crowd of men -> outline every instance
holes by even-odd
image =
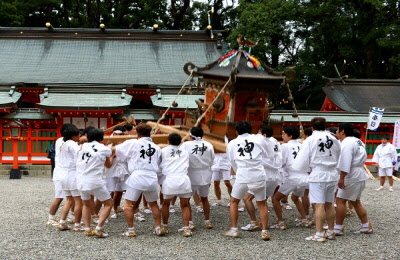
[[[290,195],[300,215],[295,221],[297,226],[308,227],[315,225],[316,233],[304,239],[311,241],[324,242],[345,234],[344,222],[348,203],[353,207],[361,222],[361,227],[356,233],[370,234],[374,230],[367,216],[367,212],[360,200],[368,175],[364,167],[367,156],[364,144],[350,123],[341,123],[335,132],[327,131],[325,119],[318,116],[311,121],[311,129],[306,129],[302,137],[298,127],[285,125],[282,133],[283,145],[273,138],[272,128],[262,125],[257,134],[252,134],[252,127],[249,121],[241,121],[236,124],[237,137],[228,143],[226,153],[215,155],[213,145],[203,139],[203,129],[194,126],[190,131],[191,140],[184,142],[179,134],[173,133],[168,136],[168,146],[161,148],[151,140],[152,127],[144,123],[134,126],[116,127],[112,135],[137,134],[138,139],[129,139],[116,145],[104,143],[104,132],[91,126],[81,133],[73,124],[64,124],[61,129],[62,138],[57,139],[55,146],[56,153],[53,179],[55,190],[55,198],[50,206],[48,225],[63,230],[81,231],[87,236],[108,237],[104,226],[110,218],[115,218],[120,211],[124,212],[127,229],[122,235],[128,237],[136,237],[134,222],[144,220],[138,205],[143,202],[145,213],[152,213],[155,223],[153,233],[158,236],[169,234],[168,223],[170,212],[174,211],[175,201],[178,197],[184,226],[180,230],[184,237],[191,237],[196,226],[192,220],[190,198],[194,198],[198,210],[204,213],[204,228],[212,229],[209,199],[210,186],[214,180],[217,202],[213,205],[222,205],[220,181],[224,181],[230,197],[229,212],[231,227],[225,234],[229,237],[240,237],[238,222],[240,200],[244,202],[250,217],[250,223],[240,229],[247,231],[261,230],[261,240],[271,240],[267,228],[285,230],[287,226],[283,218],[281,201]],[[380,168],[379,173],[382,179],[392,174],[387,168],[393,169],[393,153],[386,138],[374,159]],[[270,196],[277,219],[277,223],[268,227],[269,213],[266,201]],[[57,220],[55,215],[64,197],[66,201]],[[230,185],[230,177],[233,172],[236,177],[234,184]],[[259,211],[259,218],[255,215],[254,198]],[[119,205],[124,194],[123,210]],[[386,167],[386,160],[390,160],[390,167]],[[310,203],[314,218],[310,214]],[[69,220],[73,222],[73,227],[68,224]],[[392,182],[389,189],[393,191]],[[93,221],[97,227],[92,228]],[[379,190],[383,189],[382,181]]]

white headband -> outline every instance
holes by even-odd
[[[201,141],[203,139],[201,137],[197,137],[193,135],[190,133],[188,134],[197,141]]]

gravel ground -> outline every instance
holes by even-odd
[[[0,176],[0,183],[3,195],[0,199],[2,207],[0,214],[1,224],[0,259],[123,259],[127,258],[144,259],[154,258],[169,259],[258,259],[262,258],[277,259],[400,259],[400,255],[397,242],[400,234],[400,226],[395,224],[399,219],[399,190],[390,193],[386,190],[378,192],[373,189],[379,186],[377,181],[368,181],[363,199],[376,232],[370,235],[356,235],[352,232],[360,227],[357,216],[348,217],[345,222],[347,227],[346,235],[335,240],[322,243],[305,241],[304,238],[312,234],[315,230],[295,227],[294,220],[297,216],[295,210],[284,210],[284,216],[288,224],[288,231],[270,230],[271,241],[263,241],[259,239],[260,232],[241,232],[241,239],[225,238],[224,233],[230,226],[228,207],[212,207],[211,218],[215,229],[207,230],[200,225],[203,223],[201,214],[194,212],[194,221],[198,226],[192,238],[184,238],[176,230],[182,226],[180,210],[170,216],[170,233],[165,237],[156,237],[151,233],[153,221],[150,215],[146,216],[146,222],[136,223],[137,238],[124,238],[120,234],[126,227],[122,214],[105,225],[110,237],[105,239],[86,237],[81,233],[75,233],[68,231],[61,231],[45,226],[48,214],[48,207],[53,197],[53,186],[50,178],[23,176],[22,180],[11,180],[6,176]],[[248,213],[242,212],[239,218],[239,225],[243,226],[249,222]],[[274,223],[276,218],[272,212],[269,223]],[[222,187],[226,202],[228,197],[224,187]],[[215,201],[212,195],[211,202]]]

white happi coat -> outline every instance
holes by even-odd
[[[369,179],[369,175],[363,167],[364,164],[367,158],[367,156],[364,143],[359,139],[355,137],[347,137],[341,141],[341,153],[339,158],[338,167],[339,171],[342,171],[348,173],[345,177],[345,184],[348,183],[360,182]]]
[[[197,140],[184,142],[181,146],[181,149],[187,151],[189,154],[189,162],[188,175],[191,181],[191,185],[208,185],[211,183],[212,173],[211,167],[213,163],[215,155],[213,146],[208,142],[201,139]]]
[[[93,141],[88,143],[84,143],[81,150],[79,152],[77,160],[77,169],[78,167],[77,182],[78,190],[83,191],[89,191],[94,190],[100,188],[107,184],[103,178],[104,165],[107,157],[110,157],[112,153],[111,149],[100,143],[96,141]]]
[[[306,186],[308,182],[308,172],[298,171],[292,168],[293,163],[295,159],[300,151],[302,147],[302,145],[299,141],[295,140],[289,140],[289,142],[281,145],[282,153],[283,178],[283,183],[288,183],[294,186]]]
[[[189,158],[189,154],[178,146],[169,145],[161,150],[161,162],[160,166],[164,180],[162,183],[162,193],[168,195],[175,195],[188,193],[192,193],[190,179],[188,176]]]
[[[76,166],[77,158],[79,150],[79,146],[76,142],[72,140],[67,141],[62,143],[59,149],[56,153],[58,153],[58,171],[57,173],[62,186],[63,190],[77,190],[76,175]]]
[[[322,131],[314,130],[311,136],[304,141],[302,148],[295,159],[292,165],[292,169],[302,172],[311,172],[308,178],[308,182],[331,182],[339,180],[339,175],[336,168],[340,154],[340,144],[338,140],[327,131]]]
[[[250,184],[252,189],[256,189],[265,186],[266,176],[264,168],[264,162],[272,165],[273,157],[273,152],[274,146],[273,142],[261,135],[246,134],[238,135],[236,139],[231,140],[228,145],[227,150],[228,156],[233,169],[236,173],[236,183]]]
[[[60,156],[59,158],[60,150],[60,149],[64,142],[63,139],[63,137],[61,137],[57,139],[55,143],[55,167],[53,173],[53,181],[57,181],[61,179],[62,175],[59,168],[59,164]]]
[[[114,157],[112,166],[110,168],[106,168],[106,177],[109,178],[116,177],[122,179],[126,178],[125,177],[125,175],[129,175],[130,172],[129,172],[127,164],[125,159],[121,158],[116,156],[117,157]]]
[[[214,171],[223,170],[228,170],[228,172],[231,168],[231,167],[227,153],[216,153],[215,156],[212,167],[213,172]]]
[[[279,142],[273,137],[268,137],[267,139],[271,142],[273,146],[273,150],[269,149],[269,150],[266,156],[270,158],[270,160],[264,160],[263,163],[266,174],[266,181],[280,181],[282,177],[281,176],[280,172],[282,167],[282,155],[281,146]]]
[[[131,173],[130,177],[127,179],[126,184],[130,187],[139,190],[154,190],[158,188],[158,179],[157,174],[159,171],[159,166],[161,159],[161,151],[160,147],[153,143],[151,137],[142,137],[139,139],[134,139],[128,140],[116,146],[116,156],[128,161],[128,168]]]
[[[373,162],[378,163],[380,168],[388,168],[393,167],[393,162],[398,160],[397,159],[397,153],[396,148],[389,142],[384,145],[382,144],[378,145],[374,153],[372,160]]]

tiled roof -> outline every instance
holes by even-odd
[[[5,89],[3,88],[1,92],[0,90],[0,107],[12,107],[20,98],[22,94],[17,92],[13,90]]]
[[[135,119],[135,120],[154,121],[158,120],[161,116],[161,114],[156,112],[156,111],[149,109],[144,110],[140,109],[134,109],[130,110],[124,110],[123,114],[120,115],[116,115],[114,118],[117,120],[123,120],[123,118],[124,116],[129,119],[131,115],[133,115]]]
[[[26,119],[35,120],[53,120],[54,116],[50,114],[45,113],[40,109],[36,109],[31,108],[27,109],[23,109],[13,110],[10,112],[1,116],[2,119],[19,119],[28,120]]]
[[[103,93],[99,92],[87,93],[81,92],[77,93],[65,92],[64,93],[56,92],[55,93],[49,92],[40,95],[40,103],[38,104],[40,108],[68,110],[68,109],[79,110],[91,110],[114,109],[125,109],[129,108],[130,103],[132,99],[132,95],[117,93]]]
[[[190,109],[195,109],[199,106],[194,102],[197,100],[201,99],[205,99],[205,95],[181,95],[176,99],[176,103],[179,105],[176,107],[171,107],[171,110],[175,110],[178,109],[183,110],[187,108]],[[160,98],[157,94],[152,96],[151,97],[152,102],[155,107],[166,108],[170,106],[174,99],[175,99],[176,95],[164,95],[162,93]]]
[[[108,34],[83,37],[75,37],[73,33],[66,30],[63,34],[38,31],[36,35],[26,27],[23,34],[2,28],[0,30],[0,83],[8,84],[17,82],[50,84],[67,83],[87,83],[145,85],[182,85],[187,77],[183,70],[183,65],[191,59],[200,65],[205,65],[212,62],[222,55],[222,51],[217,48],[215,40],[208,39],[202,34],[193,32],[184,37],[175,32],[172,39],[167,32],[160,33],[157,39],[144,33],[135,38],[131,29],[132,37],[112,37]]]
[[[337,106],[345,111],[354,112],[369,112],[370,107],[375,107],[384,108],[386,112],[400,112],[400,104],[398,94],[400,90],[400,80],[350,80],[346,79],[344,84],[340,81],[329,82],[323,89],[327,97]]]

